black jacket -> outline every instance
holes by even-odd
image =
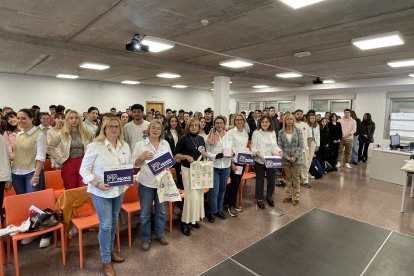
[[[359,137],[359,141],[371,143],[375,142],[374,141],[374,136],[373,138],[375,131],[375,124],[372,120],[369,124],[367,121],[363,121],[361,124],[361,129]]]

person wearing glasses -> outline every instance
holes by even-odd
[[[198,159],[200,156],[207,157],[207,153],[205,150],[205,140],[198,134],[200,126],[200,123],[198,119],[193,117],[194,118],[189,119],[185,128],[186,134],[178,140],[174,153],[177,159],[181,160],[181,166],[182,178],[185,194],[185,198],[181,221],[181,229],[184,235],[191,236],[190,228],[199,228],[200,226],[197,222],[205,217],[203,189],[191,189],[190,172],[190,165],[193,161]]]
[[[118,219],[125,192],[128,188],[128,185],[111,186],[104,182],[104,174],[105,170],[119,166],[132,165],[131,156],[129,145],[125,141],[122,132],[121,121],[115,117],[111,117],[105,121],[97,138],[88,146],[80,168],[80,172],[84,183],[88,185],[87,191],[90,193],[99,218],[99,231],[98,235],[102,264],[104,275],[116,275],[111,262],[120,263],[125,259],[117,252],[113,250]]]

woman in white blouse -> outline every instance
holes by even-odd
[[[230,175],[231,183],[227,187],[227,192],[226,200],[225,204],[228,205],[228,213],[233,217],[237,216],[237,212],[241,212],[243,210],[241,206],[236,206],[237,196],[239,188],[240,183],[245,169],[245,165],[239,164],[237,163],[238,153],[247,151],[248,137],[248,133],[245,129],[246,118],[242,114],[238,113],[233,116],[233,128],[227,132],[227,135],[232,142],[232,149],[234,153],[234,159],[231,166],[231,170]],[[242,170],[237,172],[237,167],[242,168]]]
[[[140,200],[141,211],[140,212],[140,225],[142,244],[142,249],[145,251],[149,250],[150,246],[151,230],[151,217],[153,202],[155,206],[155,239],[163,245],[167,245],[168,243],[164,235],[165,215],[164,204],[159,202],[157,191],[158,185],[155,177],[148,166],[147,161],[153,159],[155,155],[166,152],[170,152],[172,154],[168,142],[162,139],[163,129],[162,125],[158,120],[153,120],[149,125],[148,130],[149,136],[144,140],[136,143],[132,157],[135,166],[141,168],[137,175],[137,180],[139,184],[138,189],[138,193]]]
[[[222,116],[217,116],[213,122],[213,127],[206,139],[206,149],[209,157],[214,160],[213,188],[209,190],[208,197],[208,207],[207,218],[210,223],[214,223],[216,216],[222,219],[225,219],[225,215],[223,211],[223,205],[227,182],[230,176],[231,154],[231,141],[226,134],[225,127],[226,119]],[[226,147],[230,151],[228,157],[224,157],[223,154]]]
[[[252,141],[252,152],[255,157],[256,186],[255,193],[255,197],[259,208],[264,209],[265,207],[264,200],[264,183],[265,171],[267,175],[267,183],[266,200],[272,208],[274,205],[273,195],[275,184],[276,168],[266,168],[264,164],[266,156],[283,155],[277,143],[276,133],[274,131],[272,120],[268,115],[261,117],[258,122],[258,129],[253,132]]]
[[[104,183],[104,171],[109,168],[113,169],[117,167],[128,165],[132,165],[130,149],[123,137],[121,123],[118,118],[112,117],[104,123],[99,135],[94,142],[88,145],[87,150],[83,158],[80,171],[84,183],[88,185],[88,192],[90,193],[99,218],[99,232],[98,237],[104,273],[106,275],[115,275],[111,262],[123,262],[124,260],[117,251],[113,251],[113,247],[119,214],[123,200],[124,194],[128,187],[127,185],[113,186]]]
[[[310,165],[313,159],[314,154],[319,150],[320,142],[320,128],[318,123],[316,120],[316,116],[313,112],[308,115],[307,121],[312,133],[312,140],[309,149],[309,160],[308,167],[310,167]]]

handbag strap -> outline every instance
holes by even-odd
[[[200,155],[197,160],[197,161],[201,161],[202,157],[202,154],[200,154]]]

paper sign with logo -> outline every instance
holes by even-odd
[[[265,160],[265,167],[268,168],[282,168],[283,166],[283,161],[282,157],[278,156],[264,156]]]
[[[232,142],[233,141],[225,140],[223,142],[223,156],[226,157],[232,157]]]
[[[168,152],[163,152],[156,155],[154,157],[152,160],[147,161],[147,163],[151,171],[155,176],[164,170],[170,168],[176,163],[172,156],[170,152],[166,151]]]
[[[254,165],[254,159],[251,153],[238,153],[237,159],[237,163],[240,164],[250,165]]]
[[[108,169],[104,171],[104,183],[105,183],[111,186],[128,185],[132,184],[134,180],[133,175],[133,168],[132,164],[128,164],[130,165],[125,165],[109,168]]]

